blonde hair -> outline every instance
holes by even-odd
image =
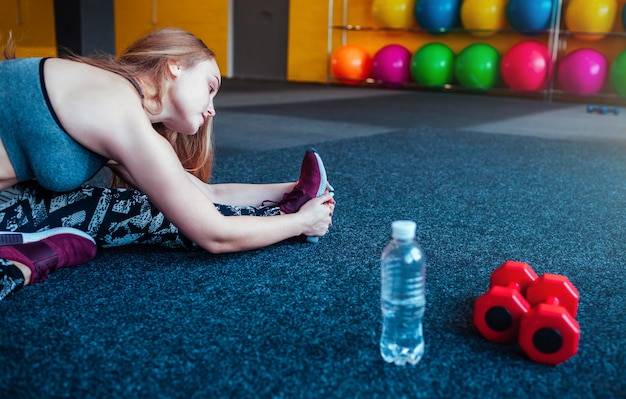
[[[12,33],[13,32],[9,30],[7,39],[3,48],[3,50],[2,55],[4,60],[14,59],[16,56],[16,45],[13,38]],[[1,37],[0,35],[0,39],[2,39]]]
[[[181,29],[169,28],[163,28],[152,32],[134,42],[116,58],[112,56],[86,57],[70,55],[64,57],[88,64],[117,73],[133,81],[144,79],[149,82],[153,83],[154,88],[148,99],[157,106],[152,109],[145,109],[151,113],[158,113],[162,106],[161,100],[163,92],[163,84],[168,77],[168,65],[173,61],[188,67],[192,66],[202,61],[215,59],[215,53],[205,45],[203,41],[189,32]],[[183,167],[190,173],[205,182],[209,181],[213,163],[212,118],[209,118],[195,135],[180,134],[159,123],[153,125],[156,131],[168,140],[176,153]],[[111,185],[115,186],[125,186],[121,179],[115,178]]]

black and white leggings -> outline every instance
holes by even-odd
[[[34,182],[18,184],[5,192],[0,192],[0,231],[34,232],[57,227],[72,227],[85,232],[94,238],[98,246],[103,248],[134,244],[149,244],[172,248],[192,248],[196,245],[181,233],[148,199],[146,195],[136,190],[84,186],[74,191],[62,193],[58,193],[46,190]],[[216,209],[225,216],[239,216],[243,215],[262,216],[272,216],[280,214],[280,210],[278,206],[244,207],[215,204]],[[2,195],[10,199],[3,202]]]
[[[33,182],[19,184],[7,190],[0,192],[0,231],[34,232],[57,227],[72,227],[85,232],[94,238],[98,246],[103,248],[134,244],[148,244],[171,248],[193,249],[197,247],[193,242],[179,232],[178,228],[168,221],[160,211],[148,200],[147,196],[136,190],[84,186],[74,191],[62,193],[53,192],[45,189]],[[251,215],[256,216],[272,216],[280,214],[280,210],[278,206],[244,207],[215,204],[216,209],[225,216]],[[2,274],[3,265],[7,263],[5,259],[0,258],[0,292],[5,279],[5,288],[9,283]]]

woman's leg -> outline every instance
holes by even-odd
[[[179,232],[149,200],[146,196],[137,190],[127,189],[116,189],[86,186],[68,193],[56,193],[45,189],[35,183],[26,183],[12,187],[13,197],[4,204],[0,205],[0,231],[14,231],[31,232],[58,227],[71,227],[84,231],[94,238],[99,247],[109,247],[134,244],[151,244],[171,248],[194,248],[195,244]],[[226,216],[239,216],[243,215],[262,216],[278,215],[280,211],[278,207],[244,207],[216,204],[216,209]]]
[[[0,193],[0,231],[27,232],[45,231],[58,227],[73,227],[88,233],[100,247],[109,247],[132,244],[154,244],[171,248],[195,248],[195,244],[181,234],[148,200],[146,196],[135,190],[83,187],[70,193],[57,193],[44,189],[34,182],[14,186],[9,190]],[[13,252],[12,247],[0,247],[0,300],[20,290],[25,284],[25,273],[13,263],[19,259],[4,257]],[[241,207],[216,204],[216,209],[226,216],[270,216],[277,215],[281,212],[278,207]]]
[[[45,281],[48,275],[58,269],[86,263],[93,259],[96,255],[97,247],[93,238],[80,230],[66,227],[60,227],[32,233],[0,231],[0,264],[2,272],[0,277],[0,298],[20,289],[22,285],[27,285]]]
[[[168,247],[191,248],[193,244],[178,232],[148,200],[146,196],[136,190],[118,189],[85,186],[67,193],[58,193],[47,190],[35,183],[28,182],[13,187],[18,189],[18,194],[0,208],[0,230],[28,232],[44,230],[56,227],[72,227],[85,232],[94,238],[99,246],[108,247],[132,244],[156,244]]]
[[[259,207],[245,206],[235,206],[219,204],[215,204],[216,209],[224,216],[240,216],[244,215],[257,216],[275,216],[280,214],[280,208],[277,206],[263,206]]]
[[[20,269],[10,261],[2,258],[0,258],[0,300],[1,300],[19,291],[24,285],[25,281],[24,276]]]

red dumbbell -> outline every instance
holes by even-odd
[[[579,299],[579,292],[567,277],[553,274],[545,274],[527,287],[526,298],[531,307],[530,311],[523,315],[520,326],[518,342],[526,354],[534,361],[545,364],[556,365],[572,357],[577,353],[580,334],[579,324],[575,318],[577,311]]]
[[[490,287],[488,291],[475,300],[473,322],[481,334],[488,340],[501,343],[514,342],[518,337],[520,323],[522,316],[530,311],[531,307],[529,303],[524,297],[527,287],[539,277],[528,264],[509,260],[504,263],[493,272],[490,279]]]

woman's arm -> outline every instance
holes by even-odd
[[[216,210],[213,204],[218,199],[233,205],[238,205],[229,200],[247,200],[268,194],[275,196],[290,186],[286,185],[268,185],[259,191],[249,188],[254,185],[218,185],[216,190],[192,177],[184,170],[169,143],[155,132],[135,128],[131,136],[121,142],[117,141],[117,154],[113,157],[125,168],[130,180],[135,183],[138,189],[147,195],[159,210],[189,238],[201,247],[212,253],[233,252],[264,247],[297,235],[322,236],[327,232],[332,220],[332,206],[326,203],[332,199],[329,194],[310,201],[295,214],[259,218],[250,216],[232,217],[225,217]],[[243,189],[243,193],[236,194],[238,188]]]

